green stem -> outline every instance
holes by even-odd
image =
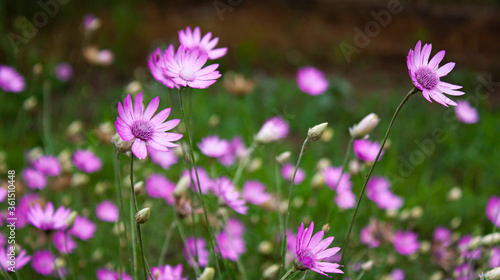
[[[292,268],[286,272],[286,273],[281,279],[281,280],[285,280],[290,276],[295,273],[299,271],[294,267]]]
[[[354,138],[351,137],[351,138],[348,145],[347,150],[343,163],[340,175],[335,186],[336,190],[338,190],[339,184],[344,173],[344,170],[346,170],[348,162],[348,160],[350,156],[352,148],[352,145],[354,141]],[[330,206],[325,223],[325,224],[329,223],[330,218],[335,204],[333,200],[332,199],[332,203],[330,203]]]
[[[185,232],[183,228],[183,226],[176,212],[175,206],[172,206],[172,208],[174,215],[175,222],[177,223],[177,228],[182,241],[184,247],[187,248],[186,237]],[[201,273],[198,266],[193,265],[193,268],[198,279],[200,277]],[[190,260],[194,260],[194,258],[189,250],[186,250],[186,251]]]
[[[290,185],[288,202],[287,207],[287,213],[285,219],[285,225],[283,229],[283,241],[282,248],[281,252],[282,264],[281,264],[284,269],[285,266],[286,249],[287,239],[286,230],[288,227],[288,223],[290,211],[290,206],[292,198],[292,193],[296,174],[298,169],[307,144],[310,138],[306,137],[301,148],[301,150],[294,171]]]
[[[248,153],[247,157],[246,157],[240,161],[236,172],[233,181],[233,185],[237,186],[241,177],[242,173],[244,169],[247,165],[251,158],[251,157],[255,150],[257,146],[257,142],[255,140],[251,145],[249,149],[248,148]]]
[[[394,122],[399,112],[403,106],[409,99],[410,97],[418,91],[415,87],[409,91],[397,108],[392,118],[388,128],[386,132],[385,136],[377,155],[372,165],[366,178],[356,205],[354,213],[351,221],[343,248],[344,248],[344,251],[339,262],[340,263],[346,254],[347,250],[347,245],[349,240],[353,225],[354,224],[359,207],[366,189],[367,184],[376,165],[383,149]]]
[[[137,252],[135,238],[136,238],[135,233],[134,227],[133,226],[135,223],[135,219],[134,208],[132,199],[131,199],[129,204],[131,205],[129,206],[130,212],[130,223],[131,225],[130,230],[131,234],[132,252],[133,276],[134,275],[133,279],[138,279],[137,262]]]
[[[177,224],[177,220],[173,222],[172,222],[166,233],[166,235],[164,243],[161,250],[160,255],[157,266],[159,267],[163,264],[166,252],[167,252],[168,248],[172,235],[173,230],[176,226]],[[176,215],[175,213],[174,211],[174,215]]]

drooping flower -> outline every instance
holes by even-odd
[[[266,186],[260,182],[258,181],[246,181],[243,187],[242,194],[244,199],[249,202],[256,205],[260,205],[264,203],[270,199],[271,195],[270,194],[265,192],[265,190]]]
[[[118,221],[119,215],[119,211],[116,205],[114,204],[110,201],[103,201],[103,202],[97,205],[96,208],[96,214],[99,219],[106,222],[114,222]]]
[[[457,119],[464,123],[469,124],[476,123],[479,121],[479,117],[477,109],[471,106],[467,101],[463,100],[459,100],[458,102],[457,100],[457,105],[455,108],[455,113],[457,117]]]
[[[176,119],[164,122],[170,114],[171,108],[168,108],[161,111],[154,117],[153,116],[159,105],[159,97],[155,96],[144,111],[143,99],[143,95],[141,91],[135,99],[135,103],[133,106],[130,93],[126,98],[122,107],[121,101],[118,104],[118,111],[119,115],[115,123],[117,132],[124,141],[134,140],[132,147],[132,151],[135,156],[140,159],[146,158],[147,154],[146,144],[150,145],[157,150],[163,151],[167,151],[172,148],[179,146],[171,142],[182,139],[182,134],[164,132],[174,128],[179,124],[180,120]]]
[[[199,27],[195,27],[192,32],[190,27],[187,27],[185,31],[181,29],[178,33],[180,42],[188,51],[199,50],[201,54],[207,54],[209,59],[217,59],[223,56],[227,53],[227,47],[222,48],[214,49],[218,42],[219,38],[215,37],[211,39],[212,34],[210,31],[201,38],[201,32]]]
[[[164,70],[166,66],[164,57],[160,49],[158,48],[151,54],[148,60],[148,66],[154,78],[169,88],[173,88],[177,87],[170,76],[168,76]],[[169,47],[164,51],[170,53],[173,57],[175,54],[174,45],[169,45]]]
[[[300,68],[297,73],[297,81],[299,89],[304,92],[313,96],[323,94],[327,89],[329,84],[323,73],[314,67],[308,66],[309,67]]]
[[[18,93],[24,90],[25,86],[25,82],[23,77],[13,68],[5,65],[0,65],[0,88],[5,91],[7,92],[11,92]]]
[[[225,177],[221,177],[216,179],[213,191],[215,195],[221,197],[225,205],[229,206],[231,208],[235,211],[241,214],[246,214],[249,207],[245,205],[246,201],[240,198],[240,194],[235,188],[230,179]]]
[[[255,140],[260,143],[265,143],[263,144],[274,142],[286,138],[288,134],[289,130],[289,124],[285,120],[278,116],[266,120],[260,130],[255,137]]]
[[[216,240],[219,246],[214,249],[220,252],[223,258],[232,260],[233,261],[237,261],[240,256],[246,251],[245,242],[242,236],[244,229],[244,225],[238,221],[234,219],[230,219],[227,224],[221,232],[216,236]]]
[[[43,210],[39,203],[29,208],[27,215],[27,219],[29,223],[38,228],[45,231],[60,230],[64,230],[68,226],[66,220],[71,212],[71,210],[61,206],[54,212],[54,208],[52,202],[48,202]]]
[[[155,276],[155,280],[187,280],[188,278],[182,276],[182,264],[179,264],[176,266],[165,265],[164,267],[152,267],[151,269],[151,273]]]
[[[55,67],[54,71],[55,75],[58,80],[62,82],[66,82],[70,80],[72,78],[73,74],[73,69],[71,65],[67,63],[60,63]]]
[[[165,200],[168,204],[173,205],[175,201],[173,194],[174,189],[175,191],[176,184],[170,181],[164,176],[160,174],[151,174],[146,180],[146,191],[148,195],[154,198],[161,198]]]
[[[327,249],[333,241],[335,237],[329,237],[323,240],[324,231],[318,231],[313,237],[312,235],[314,228],[314,222],[311,222],[310,226],[304,229],[304,225],[303,222],[298,229],[296,245],[296,255],[297,259],[294,263],[295,267],[300,270],[305,270],[309,269],[320,274],[331,277],[325,273],[343,273],[339,268],[340,264],[328,262],[324,260],[333,256],[340,250],[340,247],[335,247]]]
[[[454,106],[458,105],[443,94],[458,96],[465,94],[463,91],[456,91],[463,87],[440,81],[440,78],[445,76],[454,68],[455,64],[453,61],[440,67],[438,67],[446,52],[443,50],[439,52],[429,61],[430,53],[431,55],[432,44],[425,44],[421,49],[421,41],[418,41],[414,50],[410,49],[407,58],[407,64],[410,76],[414,85],[421,90],[424,97],[431,103],[431,99],[447,107],[449,105]]]
[[[221,75],[217,69],[219,65],[217,64],[212,64],[202,68],[208,60],[208,54],[202,53],[197,49],[190,51],[185,48],[182,44],[178,49],[176,54],[174,55],[166,51],[164,57],[166,68],[163,69],[166,75],[172,78],[172,80],[176,85],[180,87],[203,88],[207,88],[214,83]]]
[[[93,173],[99,171],[102,167],[102,163],[100,159],[92,152],[88,150],[76,150],[73,155],[72,160],[72,161],[76,168],[80,170],[81,171],[88,173]]]
[[[35,169],[31,168],[27,168],[22,171],[22,177],[24,181],[25,181],[29,188],[34,189],[44,189],[47,184],[47,180],[44,174]]]
[[[488,201],[486,207],[486,216],[490,222],[494,224],[498,227],[500,226],[500,197],[494,196],[492,196]]]
[[[360,160],[364,161],[371,162],[375,161],[376,157],[381,146],[378,142],[373,142],[369,140],[355,140],[353,144],[354,153]],[[380,161],[384,153],[384,150],[382,150],[379,160]]]
[[[94,234],[96,230],[96,226],[95,223],[84,217],[77,216],[74,221],[72,227],[69,231],[69,233],[82,240],[87,240],[91,238]]]
[[[218,158],[223,156],[229,153],[230,151],[230,144],[227,140],[221,139],[216,135],[212,135],[214,136],[208,136],[202,139],[200,144],[198,142],[198,146],[203,154],[209,157]]]
[[[285,180],[289,182],[291,182],[295,168],[295,166],[289,163],[286,163],[282,168],[282,175]],[[295,176],[294,183],[296,185],[300,185],[298,184],[302,183],[305,178],[305,173],[303,169],[299,168],[298,168]]]
[[[34,270],[38,273],[42,275],[47,276],[49,275],[55,270],[53,257],[51,253],[49,251],[45,250],[41,250],[34,253],[31,264]]]
[[[131,276],[130,276],[124,272],[122,272],[121,276],[119,273],[115,271],[102,268],[99,268],[97,271],[96,276],[97,280],[120,280],[118,279],[125,280],[133,280]],[[159,279],[154,279],[157,280]]]
[[[53,241],[54,245],[58,251],[66,254],[71,253],[72,253],[77,246],[76,242],[71,238],[70,234],[64,231],[57,231],[53,236]]]
[[[399,254],[404,255],[409,255],[414,253],[418,251],[419,247],[418,236],[416,233],[409,231],[404,232],[398,231],[395,235],[393,240],[393,244],[395,249]]]
[[[0,266],[5,270],[3,271],[9,272],[9,268],[14,267],[14,270],[17,271],[27,264],[31,259],[31,257],[27,255],[27,252],[19,246],[17,246],[17,250],[16,249],[13,245],[8,245],[6,250],[5,248],[4,250],[4,245],[0,245]],[[13,250],[14,250],[18,251],[15,255],[15,261],[10,260],[8,253],[12,251]]]
[[[206,248],[206,241],[202,238],[198,238],[190,237],[186,238],[186,242],[185,246],[183,250],[184,255],[189,264],[194,265],[196,262],[199,266],[204,267],[208,265],[209,257],[209,252]]]
[[[33,161],[33,166],[40,172],[48,176],[57,176],[61,173],[62,169],[62,168],[58,160],[55,156],[41,156],[37,158],[37,159]]]
[[[164,169],[169,169],[170,167],[178,162],[178,158],[177,157],[173,151],[160,151],[155,149],[150,146],[147,146],[147,151],[151,158],[151,161]]]

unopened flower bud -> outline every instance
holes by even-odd
[[[69,137],[75,136],[75,135],[80,133],[83,129],[83,123],[79,120],[75,120],[67,127],[66,131],[66,135]]]
[[[268,254],[272,252],[273,248],[272,243],[269,241],[263,241],[259,244],[258,248],[258,252],[262,254]]]
[[[324,186],[325,183],[323,174],[319,172],[318,172],[316,173],[315,173],[311,181],[311,186],[314,188],[319,188],[323,186]]]
[[[280,265],[277,264],[273,264],[264,270],[263,275],[264,278],[274,278],[274,275],[279,272],[280,268]]]
[[[439,271],[438,271],[434,273],[430,276],[429,280],[442,280],[444,277],[443,272]]]
[[[139,81],[136,80],[131,82],[126,86],[125,91],[125,92],[131,94],[135,94],[139,93],[142,89],[142,87]]]
[[[182,176],[176,185],[175,189],[173,193],[174,197],[179,198],[187,191],[189,185],[190,177],[188,176]]]
[[[281,165],[282,165],[287,162],[288,162],[291,156],[291,152],[289,151],[287,151],[282,153],[276,157],[276,162]]]
[[[135,194],[140,194],[144,189],[144,182],[142,181],[140,181],[134,184],[134,190]]]
[[[65,223],[66,224],[68,228],[72,227],[75,220],[78,214],[77,211],[72,211],[68,217],[66,218]]]
[[[71,178],[71,186],[82,186],[88,183],[89,179],[89,177],[87,174],[79,173],[75,173]]]
[[[420,206],[415,206],[411,211],[411,218],[415,219],[419,219],[423,214],[423,210],[424,211],[422,207]]]
[[[220,123],[220,119],[218,115],[211,115],[208,120],[208,123],[210,127],[215,127]]]
[[[351,175],[356,175],[360,172],[361,168],[361,166],[358,160],[356,159],[354,159],[350,161],[348,167],[349,169],[349,173],[353,174]]]
[[[311,128],[309,128],[307,137],[308,139],[308,141],[316,141],[320,139],[328,125],[327,121],[326,123],[322,123]]]
[[[329,159],[325,158],[321,158],[316,165],[317,170],[321,171],[330,166],[331,166],[331,161]]]
[[[136,213],[135,218],[136,223],[141,224],[145,223],[149,219],[150,215],[150,208],[144,208]]]
[[[28,98],[23,102],[23,109],[27,111],[29,111],[33,109],[37,104],[37,100],[35,96],[32,96]]]
[[[362,138],[369,134],[375,127],[379,122],[379,118],[378,117],[375,113],[371,113],[364,118],[357,124],[350,128],[349,129],[350,134],[352,138],[358,139]]]
[[[366,262],[361,265],[361,269],[365,271],[370,271],[373,267],[374,262],[375,261],[371,260],[367,262]]]
[[[112,140],[113,143],[119,152],[126,153],[130,151],[133,143],[133,140],[128,141],[124,141],[119,135],[117,132],[113,137]]]
[[[450,201],[454,201],[459,200],[462,196],[462,190],[458,187],[454,187],[449,191],[447,195],[447,199]]]
[[[251,173],[252,173],[258,170],[262,167],[262,159],[260,158],[254,158],[249,164],[247,168],[247,171]]]
[[[489,271],[484,274],[484,278],[482,279],[493,280],[500,280],[500,267],[493,268],[495,269]]]
[[[420,246],[419,251],[422,253],[426,253],[430,251],[431,247],[431,245],[429,241],[428,241],[425,240],[420,242]]]
[[[461,218],[457,216],[458,217],[454,217],[450,222],[450,227],[454,229],[458,228],[459,225],[460,227],[461,222]]]
[[[200,277],[199,280],[212,280],[214,277],[215,272],[213,268],[211,267],[206,267]]]
[[[330,229],[330,227],[329,223],[325,223],[327,224],[323,225],[322,230],[326,233],[328,233]]]

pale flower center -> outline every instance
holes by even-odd
[[[416,71],[415,75],[417,80],[422,87],[426,89],[432,89],[438,84],[439,80],[439,79],[434,71],[427,67],[421,67]]]
[[[146,141],[152,138],[153,134],[154,134],[154,130],[149,121],[143,120],[141,120],[143,119],[135,121],[132,125],[131,130],[133,135],[138,138]]]
[[[191,69],[188,67],[183,69],[182,69],[179,74],[179,77],[186,81],[193,81],[195,78],[195,72]]]

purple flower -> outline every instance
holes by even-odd
[[[78,238],[82,240],[87,240],[91,238],[94,234],[96,230],[96,226],[93,222],[88,219],[84,217],[77,216],[74,221],[73,226],[69,231],[71,234]]]
[[[289,124],[285,120],[278,116],[266,120],[262,127],[255,137],[255,141],[262,143],[269,143],[277,141],[286,138],[288,134],[289,130]]]
[[[371,221],[370,222],[370,223],[360,231],[360,242],[364,244],[371,248],[375,248],[379,246],[380,246],[380,242],[376,236],[377,230],[377,226],[375,222]]]
[[[394,280],[404,280],[405,278],[405,274],[403,270],[399,269],[395,268],[397,269],[394,269],[391,273],[391,279]]]
[[[70,80],[72,78],[73,74],[73,69],[71,65],[67,63],[59,63],[55,68],[55,75],[58,80],[62,82],[66,82]]]
[[[295,166],[289,163],[287,164],[285,164],[282,168],[282,175],[285,180],[289,182],[291,182],[295,168]],[[295,176],[294,183],[296,185],[302,183],[305,178],[305,172],[300,168],[299,167]]]
[[[146,180],[146,184],[145,188],[148,195],[154,198],[161,198],[165,200],[168,204],[172,205],[176,202],[173,196],[173,192],[175,189],[176,185],[172,182],[168,180],[165,176],[158,174],[151,174]]]
[[[178,158],[177,157],[173,151],[160,151],[155,149],[150,146],[147,146],[147,151],[151,158],[151,161],[156,164],[160,166],[164,169],[169,169],[170,167],[178,162]]]
[[[212,34],[210,31],[201,38],[201,33],[199,27],[195,27],[192,32],[190,27],[187,27],[185,31],[181,29],[178,33],[180,42],[188,51],[199,50],[201,54],[207,54],[209,59],[217,59],[223,56],[227,53],[227,48],[222,48],[214,49],[217,44],[219,39],[216,37],[211,39]]]
[[[173,267],[169,265],[165,265],[164,267],[152,267],[151,269],[151,273],[156,276],[155,280],[187,280],[188,278],[182,276],[182,264],[178,264],[177,266]],[[98,279],[101,280],[105,280],[103,279]]]
[[[355,140],[353,146],[354,152],[355,154],[360,160],[365,161],[371,162],[375,161],[375,159],[381,147],[379,143],[377,142],[372,142],[368,140]],[[382,150],[379,160],[381,160],[382,155],[384,154],[384,150]]]
[[[103,201],[103,202],[97,205],[96,208],[96,214],[99,219],[106,222],[114,222],[118,221],[119,216],[119,212],[117,206],[110,201]]]
[[[64,230],[68,226],[66,220],[71,212],[71,210],[61,206],[54,213],[54,208],[52,203],[48,202],[43,210],[39,203],[29,208],[27,215],[27,219],[29,223],[38,228],[45,231],[60,230]]]
[[[164,122],[170,114],[171,108],[164,109],[154,117],[153,116],[159,105],[159,97],[154,97],[144,112],[143,97],[142,91],[135,98],[135,103],[133,106],[130,93],[126,98],[122,107],[121,101],[118,104],[118,111],[119,115],[115,123],[117,132],[124,141],[129,141],[134,140],[132,147],[132,151],[135,156],[140,159],[145,159],[147,155],[146,142],[157,150],[163,151],[167,151],[171,148],[179,146],[171,142],[182,139],[182,134],[164,132],[174,128],[179,124],[180,120],[176,119]]]
[[[449,246],[451,243],[451,231],[446,228],[440,226],[435,229],[433,236],[434,241],[439,243],[444,246]]]
[[[7,196],[8,192],[8,190],[2,187],[0,187],[0,202],[3,202]]]
[[[171,77],[167,75],[163,69],[167,68],[166,67],[165,60],[160,49],[159,48],[150,55],[148,62],[148,66],[152,74],[155,79],[169,88],[173,88],[178,87],[173,81]],[[174,56],[175,52],[173,45],[169,45],[169,47],[164,51],[170,53],[171,56]]]
[[[242,159],[248,156],[248,150],[245,146],[242,139],[239,137],[234,137],[229,143],[229,148],[227,153],[218,158],[218,161],[222,164],[226,166],[228,166],[233,165],[236,161],[236,159]]]
[[[208,194],[208,191],[212,190],[214,187],[214,182],[203,168],[199,167],[197,167],[197,171],[199,181],[201,186],[201,190],[202,194]],[[192,191],[198,192],[198,186],[196,173],[194,168],[192,168],[191,177],[192,177],[189,181],[189,185],[194,190]],[[190,176],[189,172],[190,171],[186,170],[182,173],[182,176]],[[194,182],[195,186],[192,185],[192,182]]]
[[[325,273],[344,273],[338,268],[342,266],[336,263],[331,263],[324,260],[333,256],[340,250],[340,247],[335,247],[327,249],[333,241],[335,237],[329,237],[323,240],[322,239],[324,235],[324,231],[319,231],[313,237],[312,235],[314,228],[314,222],[311,222],[310,226],[304,230],[304,224],[302,223],[298,230],[296,246],[296,252],[297,262],[294,263],[295,267],[300,270],[305,270],[309,269],[320,274],[331,277]]]
[[[119,273],[112,270],[108,270],[103,268],[99,268],[97,271],[96,276],[97,280],[120,280],[118,279],[125,280],[133,280],[131,276],[128,275],[124,272],[122,272],[121,276]]]
[[[244,228],[243,224],[234,219],[230,219],[227,224],[222,231],[216,236],[216,240],[219,246],[222,257],[233,261],[237,261],[240,256],[246,251],[245,245],[245,241],[243,240],[242,235]],[[215,250],[218,252],[218,248],[216,246]]]
[[[265,192],[265,190],[266,186],[260,182],[258,181],[248,181],[244,184],[242,194],[244,199],[249,202],[256,205],[260,205],[264,203],[270,199],[271,195],[270,194]]]
[[[410,76],[415,86],[422,91],[423,96],[431,103],[431,99],[447,107],[450,105],[455,106],[458,104],[446,97],[443,93],[455,96],[463,95],[465,92],[458,91],[462,86],[455,85],[440,81],[440,78],[447,75],[454,67],[456,63],[450,62],[438,68],[439,64],[445,56],[445,50],[438,52],[429,62],[430,52],[431,54],[432,44],[425,44],[421,50],[421,41],[418,41],[415,47],[415,51],[410,49],[407,59],[407,64]]]
[[[28,223],[27,216],[30,207],[34,205],[34,204],[38,202],[38,195],[34,193],[32,194],[27,194],[22,197],[19,201],[18,207],[16,209],[16,229],[19,229],[24,227]]]
[[[64,231],[57,231],[53,236],[53,241],[54,245],[58,251],[66,254],[71,253],[72,253],[77,246],[76,242],[71,238],[70,234]]]
[[[241,214],[246,214],[248,208],[245,204],[245,200],[240,198],[240,194],[235,188],[230,179],[225,177],[221,177],[216,179],[215,185],[213,191],[215,195],[221,197],[226,205],[233,209],[235,211]]]
[[[287,229],[286,233],[287,237],[287,250],[285,260],[286,258],[286,264],[287,264],[294,260],[296,253],[296,249],[297,235],[293,232],[292,231]]]
[[[398,231],[395,235],[393,240],[393,244],[395,249],[399,254],[404,255],[409,255],[414,253],[418,251],[419,247],[418,236],[416,233],[409,231],[404,232]]]
[[[24,181],[25,181],[29,188],[34,189],[44,189],[47,184],[47,180],[44,174],[32,168],[27,168],[22,171],[22,177]]]
[[[486,207],[486,216],[490,222],[494,224],[498,227],[500,226],[500,197],[494,196],[492,196],[488,201]]]
[[[385,210],[396,210],[401,208],[403,204],[403,200],[401,197],[394,195],[390,189],[390,182],[386,178],[382,177],[372,177],[368,183],[367,188],[367,197],[371,200],[375,202],[380,209]]]
[[[55,270],[54,265],[54,261],[52,256],[50,252],[46,250],[41,250],[34,253],[31,264],[34,270],[38,273],[42,275],[47,276],[49,275]]]
[[[200,144],[198,142],[198,146],[203,154],[209,157],[218,158],[223,156],[229,153],[230,151],[230,144],[227,140],[221,139],[216,135],[212,135],[214,136],[208,136],[202,139]]]
[[[477,109],[471,106],[467,101],[463,100],[459,100],[458,102],[457,100],[457,105],[455,108],[455,113],[457,117],[457,119],[464,123],[470,124],[479,122],[479,117]]]
[[[352,188],[352,183],[350,180],[351,175],[349,173],[345,172],[342,173],[342,177],[339,183],[339,187],[337,189],[337,183],[338,181],[342,171],[342,167],[328,167],[322,170],[322,172],[323,178],[324,176],[325,183],[330,189],[335,190],[351,190]]]
[[[26,255],[28,254],[27,253],[25,249],[24,251],[19,245],[18,248],[18,253],[15,254],[15,261],[11,261],[9,255],[8,257],[9,252],[16,250],[12,245],[7,246],[7,249],[4,249],[4,245],[0,245],[0,266],[2,266],[4,270],[8,272],[10,267],[14,267],[15,271],[17,271],[27,264],[31,259],[31,257]]]
[[[24,90],[25,86],[25,82],[23,77],[13,68],[8,66],[2,65],[0,65],[0,88],[5,91],[7,92],[11,92],[18,93]]]
[[[349,209],[354,207],[356,203],[356,197],[354,193],[349,189],[341,190],[343,189],[338,189],[337,191],[337,195],[334,199],[334,200],[339,207],[343,209]]]
[[[208,54],[202,53],[197,49],[189,52],[182,44],[178,49],[174,57],[174,55],[166,51],[164,57],[166,68],[163,69],[166,75],[172,78],[172,80],[176,85],[180,87],[203,88],[207,88],[214,83],[221,75],[217,69],[219,65],[217,64],[213,64],[202,68],[208,60]]]
[[[40,172],[48,176],[57,176],[61,173],[62,169],[62,168],[58,160],[55,156],[41,156],[37,158],[37,159],[33,161],[33,166]]]
[[[458,240],[457,244],[458,250],[460,253],[460,257],[463,258],[467,259],[471,258],[473,259],[477,259],[481,257],[481,248],[479,248],[471,252],[468,250],[468,246],[470,242],[471,242],[473,238],[472,235],[466,235],[464,236]]]
[[[323,73],[314,67],[308,66],[309,67],[299,68],[297,75],[297,80],[298,86],[300,90],[306,93],[314,96],[322,94],[327,90],[329,84]]]
[[[198,238],[190,237],[186,239],[186,243],[183,249],[184,256],[190,265],[196,264],[195,259],[197,259],[197,264],[202,267],[206,267],[208,265],[209,257],[209,252],[206,248],[206,241],[202,238]]]
[[[494,246],[496,247],[491,248],[491,255],[489,261],[489,266],[492,268],[499,267],[500,265],[500,249],[498,246]]]
[[[80,170],[81,171],[88,173],[93,173],[99,171],[102,167],[102,163],[100,159],[92,152],[88,150],[76,150],[73,155],[72,160],[72,161],[76,168]]]

